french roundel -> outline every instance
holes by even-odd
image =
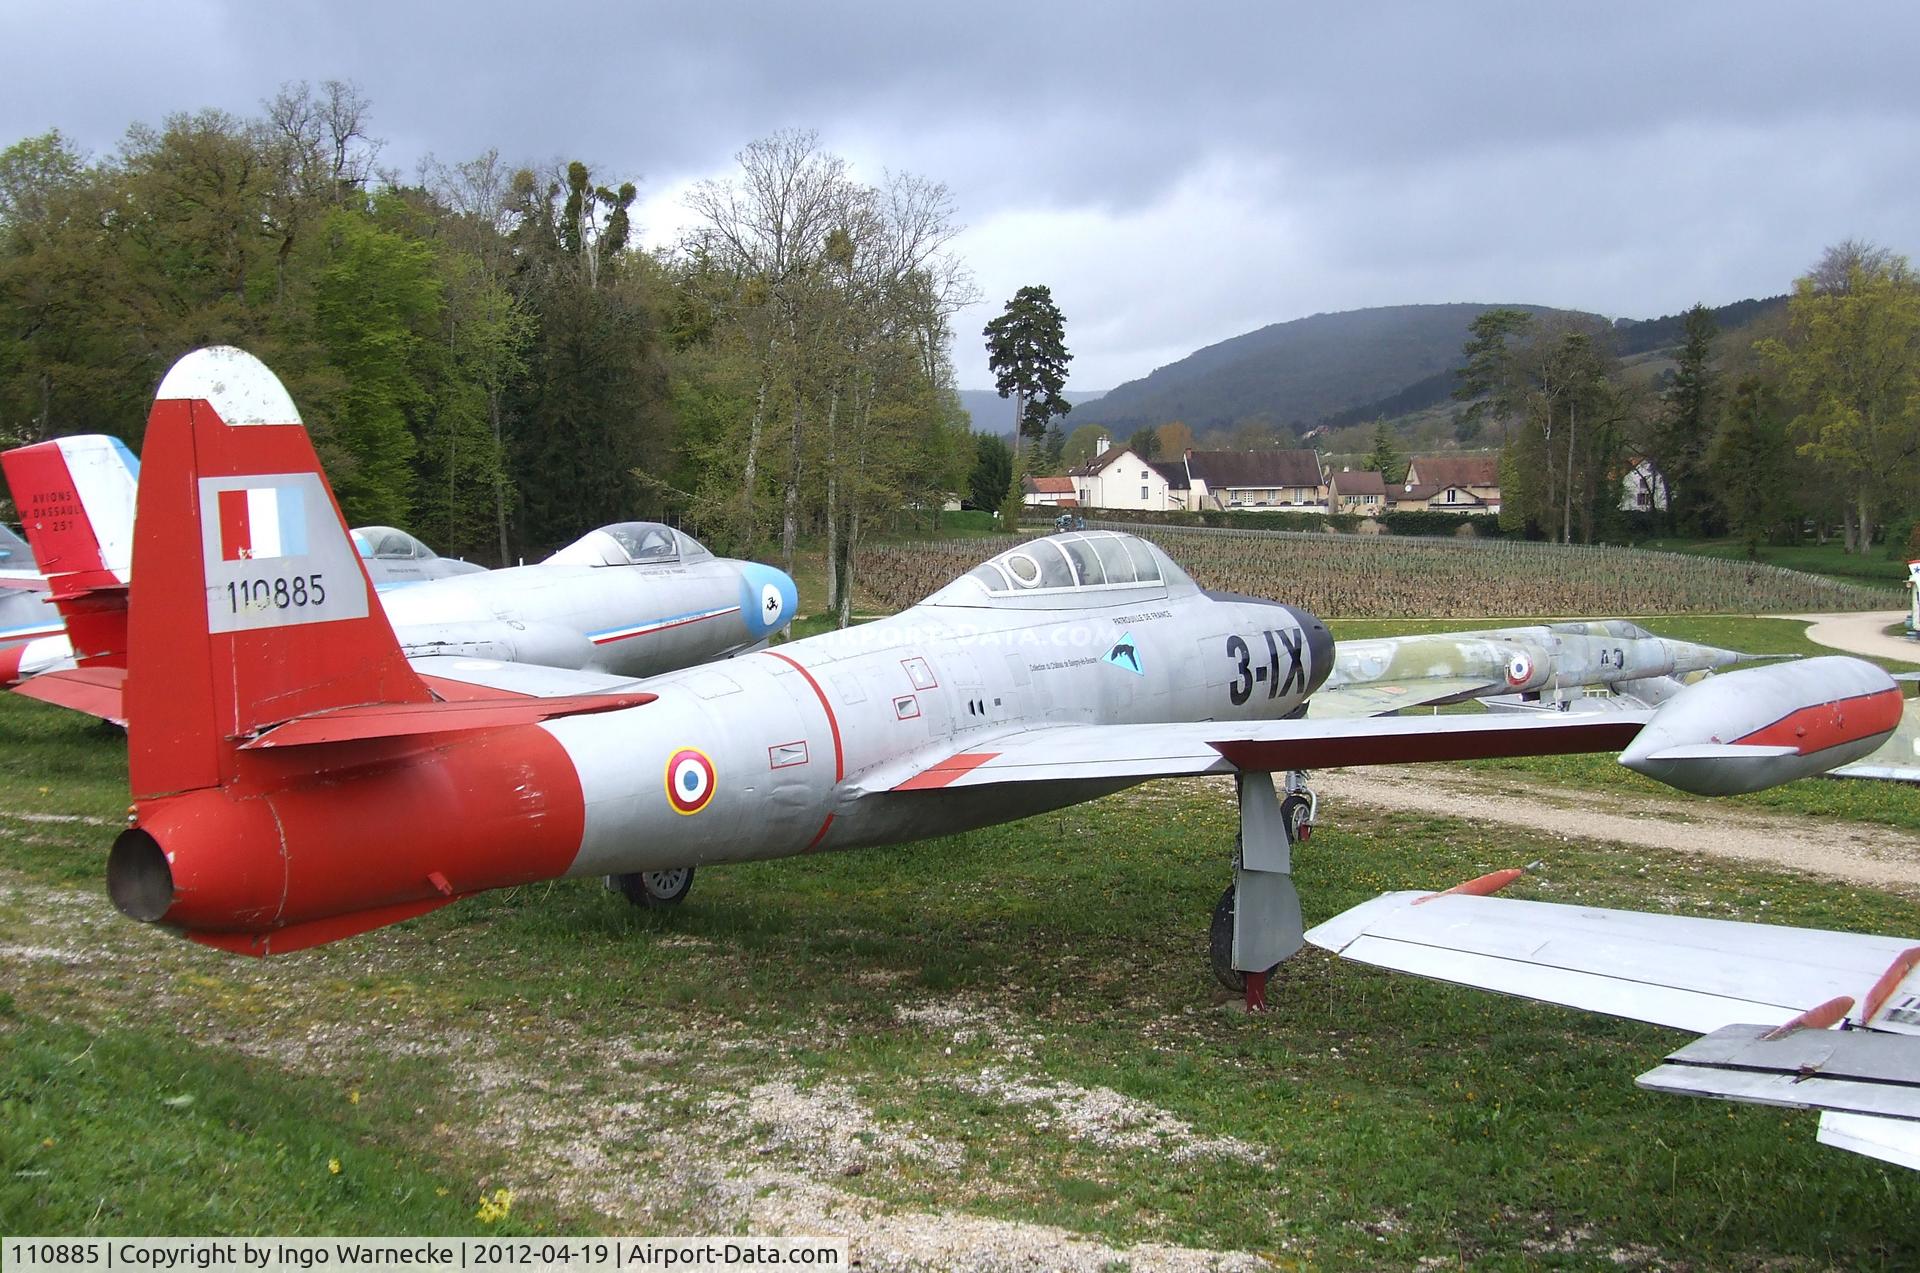
[[[781,618],[784,603],[777,585],[766,583],[761,590],[761,620],[764,626],[777,626]]]
[[[709,758],[698,749],[684,748],[672,754],[667,762],[665,774],[666,795],[676,813],[687,815],[698,813],[709,803],[716,786],[714,766]]]
[[[1530,659],[1523,653],[1515,653],[1509,663],[1506,673],[1510,685],[1519,686],[1525,684],[1532,676],[1533,669]]]

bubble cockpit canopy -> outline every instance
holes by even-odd
[[[954,607],[999,607],[1045,609],[1103,606],[1190,593],[1197,589],[1190,577],[1155,545],[1131,535],[1107,531],[1066,533],[1031,540],[1000,553],[931,595],[924,604]]]
[[[364,559],[389,560],[434,560],[438,555],[413,535],[397,528],[385,526],[367,526],[353,529],[350,534],[359,555]]]
[[[601,566],[684,564],[712,559],[712,554],[696,540],[677,530],[657,522],[627,522],[604,526],[588,533],[548,558],[545,564]]]

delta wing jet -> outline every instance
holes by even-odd
[[[427,678],[408,663],[354,550],[292,403],[268,369],[236,350],[191,353],[163,379],[151,419],[136,546],[125,696],[133,809],[109,856],[108,891],[120,911],[222,949],[258,955],[301,949],[406,919],[482,890],[568,876],[604,877],[638,902],[678,901],[698,866],[910,841],[1017,819],[1167,776],[1233,775],[1242,827],[1215,936],[1216,964],[1259,1005],[1267,973],[1303,943],[1289,815],[1272,776],[1319,766],[1619,749],[1665,780],[1696,789],[1751,789],[1830,767],[1879,744],[1899,691],[1877,668],[1844,658],[1727,673],[1637,714],[1445,715],[1410,719],[1310,713],[1338,663],[1332,635],[1313,615],[1277,602],[1206,594],[1153,544],[1112,531],[1058,535],[1013,546],[899,616],[639,683],[593,674],[449,657]],[[286,527],[277,557],[232,554],[225,509],[269,504]],[[1508,660],[1500,679],[1525,691],[1547,673]],[[1716,685],[1733,691],[1696,710],[1697,694]]]

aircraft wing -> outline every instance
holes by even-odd
[[[500,697],[565,697],[627,693],[640,684],[639,680],[600,673],[457,655],[427,655],[408,658],[409,665],[425,679],[435,695],[445,701]]]
[[[1403,892],[1376,897],[1306,932],[1306,940],[1356,962],[1706,1034],[1635,1080],[1644,1089],[1821,1111],[1820,1141],[1920,1171],[1920,950],[1910,939],[1454,894]],[[1824,1029],[1848,1016],[1864,1029]]]
[[[1305,933],[1307,940],[1350,960],[1701,1033],[1744,1022],[1773,1026],[1840,996],[1862,996],[1914,942],[1908,939],[1488,897],[1401,892],[1384,895],[1336,916]]]
[[[1019,783],[1070,782],[1119,778],[1147,779],[1233,772],[1238,769],[1268,771],[1509,756],[1616,751],[1628,744],[1652,713],[1620,713],[1601,718],[1570,716],[1453,715],[1410,718],[1311,719],[1124,725],[1056,725],[985,738],[963,749],[884,768],[859,785],[865,790],[906,792]]]
[[[1480,677],[1456,676],[1426,678],[1396,682],[1356,683],[1324,687],[1312,698],[1312,715],[1323,718],[1350,718],[1382,715],[1420,706],[1508,692],[1509,686]]]

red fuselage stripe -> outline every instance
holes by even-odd
[[[1761,746],[1789,746],[1804,756],[1895,729],[1899,724],[1904,703],[1898,687],[1833,702],[1802,708],[1766,726],[1734,741],[1739,744]]]
[[[818,682],[805,667],[795,660],[776,651],[768,650],[765,653],[789,665],[799,673],[816,695],[828,722],[835,752],[835,781],[839,783],[844,777],[844,757],[841,736],[834,710]]]
[[[785,663],[796,670],[813,690],[827,718],[835,752],[835,783],[844,778],[844,757],[841,737],[836,716],[827,697],[818,683],[808,670],[796,660],[772,650],[762,651]],[[815,835],[808,843],[803,851],[810,852],[824,840],[834,820],[834,814],[829,812]]]

